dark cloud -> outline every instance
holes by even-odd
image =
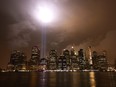
[[[79,48],[81,47],[85,48],[90,45],[91,45],[97,49],[106,49],[109,53],[109,60],[110,58],[112,63],[115,58],[115,43],[116,43],[115,39],[116,35],[115,36],[116,28],[116,13],[115,8],[116,8],[115,4],[116,0],[65,0],[48,0],[46,1],[51,1],[57,10],[56,9],[57,15],[58,18],[56,18],[57,20],[50,24],[45,26],[44,28],[46,28],[47,32],[46,37],[47,35],[47,45],[48,51],[50,48],[54,48],[60,50],[68,47],[72,45],[74,45]],[[3,55],[0,55],[2,64],[6,64],[9,59],[10,51],[10,50],[15,49],[24,49],[26,50],[28,56],[30,51],[29,51],[33,45],[41,45],[41,29],[43,28],[39,22],[39,21],[35,20],[33,13],[33,10],[35,10],[36,6],[41,0],[8,0],[10,1],[2,0],[0,4],[0,45],[1,49],[0,51]],[[5,57],[4,55],[5,51],[7,53]]]

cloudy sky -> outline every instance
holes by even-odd
[[[81,48],[87,49],[87,47],[91,45],[94,50],[96,50],[100,51],[105,50],[107,51],[108,59],[110,63],[113,63],[116,58],[116,52],[115,54],[116,46],[116,39],[115,41],[116,33],[116,4],[115,6],[116,1],[115,0],[1,0],[0,5],[0,66],[4,68],[7,64],[9,60],[11,51],[14,49],[24,50],[29,59],[30,55],[32,46],[37,45],[41,48],[41,29],[46,28],[47,46],[47,50],[50,50],[50,48],[59,50],[60,51],[65,48],[69,48],[73,44],[77,50]],[[37,8],[41,2],[45,2],[47,1],[48,5],[54,9],[55,16],[55,20],[49,24],[45,24],[45,28],[44,25],[36,18],[37,14],[34,14],[38,12]]]

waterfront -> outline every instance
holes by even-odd
[[[24,73],[18,72],[6,72],[4,73],[0,73],[0,87],[116,87],[116,73],[114,72],[28,72]]]

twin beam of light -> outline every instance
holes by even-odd
[[[46,58],[46,26],[42,26],[42,34],[41,38],[42,36],[41,41],[41,58]]]
[[[36,15],[37,20],[39,20],[42,24],[42,32],[41,45],[41,58],[46,58],[46,24],[47,24],[53,21],[55,17],[55,14],[53,13],[55,13],[53,9],[53,7],[51,7],[49,3],[40,3],[36,10],[35,17]]]

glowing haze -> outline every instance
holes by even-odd
[[[43,23],[48,23],[52,22],[55,18],[56,15],[58,15],[54,13],[56,13],[54,8],[56,7],[53,7],[51,3],[45,2],[42,2],[38,3],[39,4],[35,7],[34,11],[33,15],[34,13],[35,19],[37,19],[39,21]]]

